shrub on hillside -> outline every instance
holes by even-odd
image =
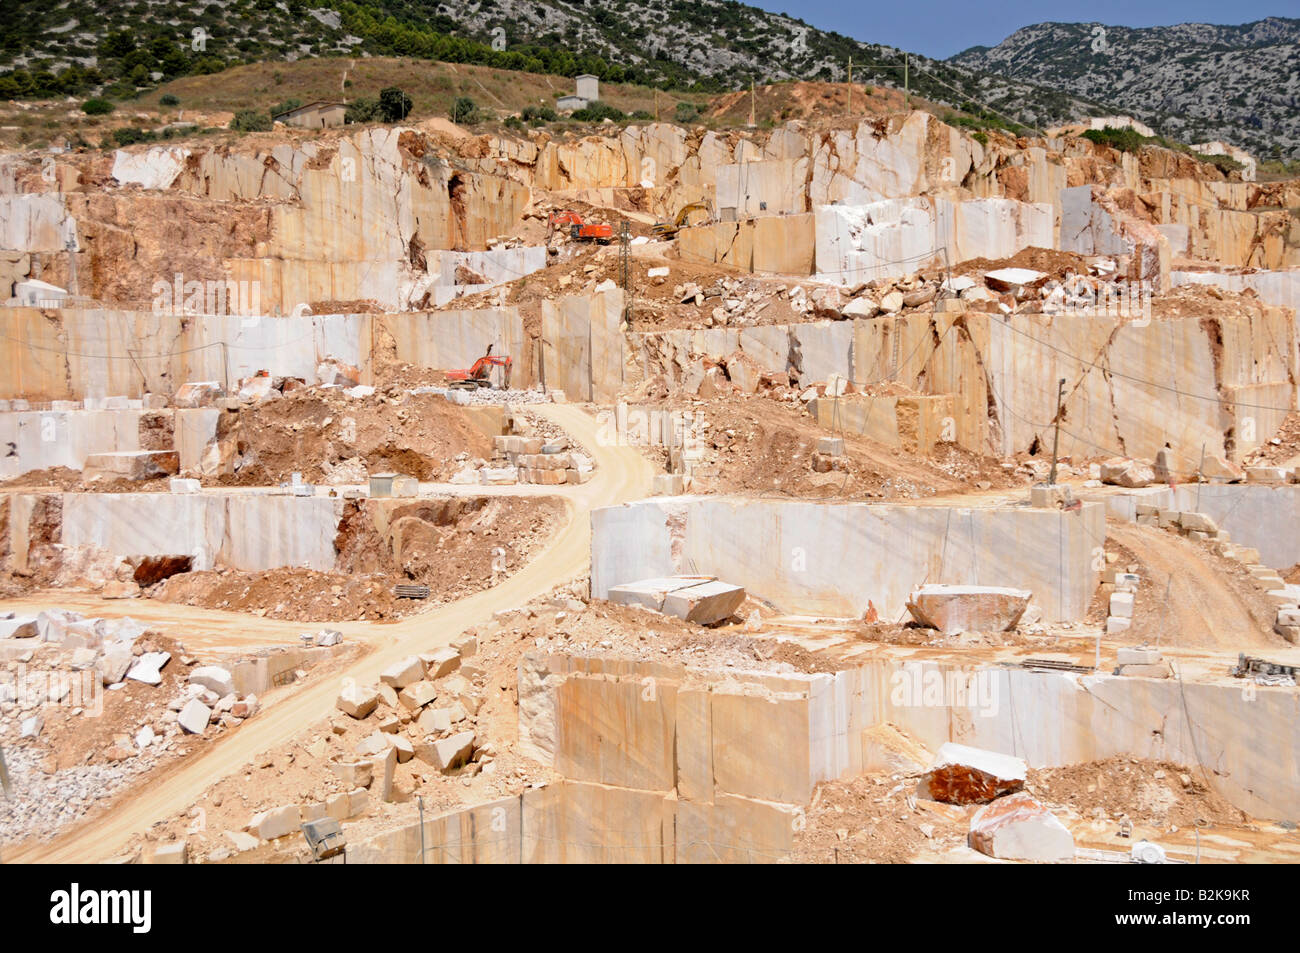
[[[1114,148],[1120,151],[1132,153],[1137,151],[1147,142],[1147,138],[1132,128],[1118,128],[1107,126],[1100,130],[1088,130],[1083,133],[1083,137],[1095,143]]]
[[[559,120],[559,116],[554,109],[547,105],[528,105],[522,110],[521,117],[524,121],[534,125],[539,125],[545,122],[554,122]]]
[[[449,115],[452,122],[460,124],[476,122],[478,117],[478,109],[473,100],[468,97],[458,97],[453,103]]]
[[[347,105],[345,112],[345,123],[362,123],[382,120],[383,116],[378,100],[373,98],[360,97]]]
[[[572,118],[577,121],[590,122],[600,122],[607,118],[613,121],[618,121],[626,118],[622,111],[601,101],[597,100],[587,106],[572,113]]]
[[[236,112],[230,124],[230,130],[241,132],[252,132],[269,131],[272,127],[272,121],[269,115],[259,110],[246,109]]]

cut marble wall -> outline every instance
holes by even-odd
[[[816,219],[816,261],[818,274],[848,285],[871,280],[904,275],[926,268],[954,264],[974,258],[1004,259],[1029,246],[1051,248],[1054,244],[1052,207],[1035,205],[1004,199],[983,199],[955,202],[940,198],[925,197],[882,201],[860,206],[819,206],[814,210]]]
[[[710,573],[792,613],[859,618],[871,600],[884,620],[902,618],[912,589],[924,582],[1007,586],[1029,589],[1049,620],[1074,620],[1084,616],[1099,576],[1093,569],[1094,551],[1103,544],[1105,510],[1100,504],[1088,504],[1078,513],[1023,508],[922,507],[881,504],[820,504],[719,498],[661,498],[596,510],[592,515],[592,595],[604,599],[611,586],[639,579],[686,573]]]

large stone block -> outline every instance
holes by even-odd
[[[918,784],[918,794],[936,801],[958,804],[985,803],[995,798],[1022,789],[1026,778],[1027,768],[1025,759],[949,742],[944,744],[937,753],[934,762]]]
[[[296,805],[288,805],[262,812],[254,816],[244,829],[263,840],[271,840],[296,832],[301,822],[301,808]]]
[[[387,667],[380,675],[381,682],[399,691],[407,686],[424,678],[424,667],[419,657],[415,656],[408,657]]]
[[[475,736],[471,730],[457,733],[432,743],[432,765],[440,771],[446,773],[466,763],[473,754]]]
[[[1063,862],[1073,860],[1075,849],[1073,837],[1063,824],[1029,793],[1023,791],[995,800],[979,809],[972,818],[969,835],[969,845],[979,852],[998,859],[1038,862]]]
[[[358,719],[363,719],[373,712],[379,703],[379,694],[372,688],[364,688],[354,681],[347,681],[336,699],[335,707],[352,717]]]
[[[687,576],[677,576],[646,579],[619,584],[609,588],[605,597],[610,601],[622,605],[639,605],[658,611],[663,611],[665,598],[673,591],[714,581],[717,577],[700,575]]]
[[[666,680],[571,674],[556,689],[556,742],[555,767],[563,776],[573,779],[631,788],[666,791],[675,785],[674,754],[676,686]]]
[[[923,586],[912,593],[907,608],[917,621],[947,634],[959,632],[1001,632],[1013,629],[1033,597],[1030,591],[999,587],[931,584]]]
[[[746,593],[742,587],[718,581],[712,581],[669,591],[664,597],[662,612],[688,621],[703,625],[710,625],[729,619],[745,600]]]

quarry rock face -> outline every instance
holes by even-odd
[[[907,608],[916,621],[947,634],[959,632],[1001,632],[1013,629],[1027,607],[1033,595],[1031,591],[999,587],[928,584],[912,592]]]
[[[949,742],[944,744],[937,753],[934,762],[918,784],[918,795],[938,801],[955,804],[986,803],[1005,794],[1018,791],[1023,787],[1027,772],[1026,762],[1020,758]]]
[[[1020,792],[996,799],[982,808],[972,817],[969,835],[969,845],[979,852],[998,859],[1049,863],[1073,860],[1075,852],[1073,836],[1063,824],[1029,793]]]

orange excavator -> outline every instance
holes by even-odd
[[[510,375],[513,362],[511,356],[492,356],[492,345],[488,345],[486,354],[477,360],[469,370],[460,369],[448,370],[445,374],[451,388],[470,390],[481,388],[490,388],[494,386],[491,375],[492,369],[497,366],[503,369],[502,390],[509,387]]]
[[[548,224],[551,229],[569,226],[570,237],[575,241],[594,242],[601,245],[608,245],[613,238],[613,230],[611,224],[601,223],[591,223],[584,220],[576,211],[569,210],[561,212],[551,212],[548,218]]]

